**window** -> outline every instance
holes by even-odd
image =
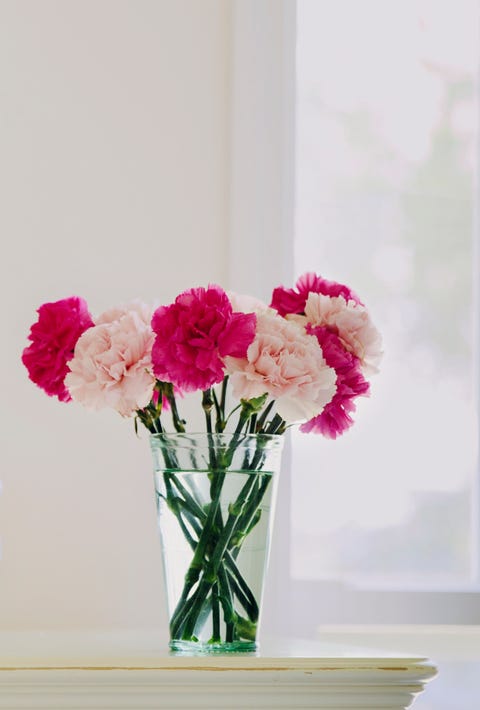
[[[335,580],[367,588],[405,590],[474,589],[478,583],[477,351],[473,328],[476,316],[474,215],[478,116],[479,4],[477,0],[387,3],[377,0],[347,1],[299,0],[297,7],[297,55],[295,271],[301,273],[313,265],[327,277],[348,283],[366,300],[384,337],[385,354],[380,376],[372,379],[372,399],[359,404],[356,426],[339,441],[319,443],[299,434],[294,436],[293,466],[303,485],[292,488],[292,576],[299,580]]]
[[[385,356],[380,375],[372,380],[372,398],[359,402],[355,427],[335,443],[299,433],[292,436],[292,475],[281,491],[279,532],[283,560],[290,544],[290,578],[276,583],[276,595],[292,594],[292,631],[315,636],[318,623],[393,622],[479,623],[477,415],[477,344],[473,329],[478,317],[474,199],[477,161],[478,50],[479,0],[388,3],[379,1],[284,0],[280,3],[235,3],[235,67],[243,67],[239,81],[234,81],[232,288],[269,295],[272,286],[311,269],[352,286],[366,300],[385,339]],[[247,253],[266,238],[268,245],[253,265],[242,265],[239,248]],[[242,107],[243,121],[238,121],[235,105]]]

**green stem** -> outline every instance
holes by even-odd
[[[230,376],[226,375],[222,383],[220,406],[220,407],[222,415],[222,419],[225,419],[225,413],[226,399],[227,389],[229,377]]]
[[[212,434],[211,408],[212,409],[214,403],[213,400],[211,387],[203,391],[202,400],[202,407],[205,413],[207,434],[208,433]]]
[[[193,550],[197,547],[197,542],[193,540],[190,533],[183,520],[181,513],[180,508],[185,506],[185,501],[176,495],[172,487],[172,482],[175,482],[175,475],[167,472],[164,473],[164,478],[166,493],[166,497],[165,499],[168,506],[177,519],[184,535],[187,541]],[[192,525],[194,531],[196,526]],[[156,495],[161,495],[158,491]]]
[[[175,397],[173,387],[173,385],[166,388],[166,393],[167,399],[170,405],[172,417],[173,425],[177,432],[181,433],[185,433],[185,420],[181,419],[179,415]]]
[[[198,614],[213,584],[217,579],[218,570],[224,554],[227,548],[244,505],[247,497],[253,485],[255,478],[254,476],[249,476],[240,493],[235,503],[231,505],[227,521],[218,539],[212,554],[204,569],[203,574],[199,582],[197,589],[191,598],[192,602],[189,606],[188,613],[183,616],[183,638],[190,638],[194,630]],[[194,559],[200,546],[199,542]]]
[[[256,432],[258,433],[262,433],[265,422],[274,404],[274,403],[273,399],[265,408],[258,420],[256,427]]]
[[[279,414],[277,413],[272,420],[266,431],[267,434],[274,434],[278,432],[278,430],[285,426],[285,421],[281,418]]]
[[[231,410],[231,411],[228,415],[225,420],[225,427],[228,423],[233,414],[240,409],[241,409],[242,405],[240,404],[239,404]]]
[[[218,399],[215,389],[212,388],[212,396],[214,404],[215,412],[216,415],[215,430],[216,433],[222,433],[225,427],[225,423],[224,423],[220,405]]]
[[[195,550],[198,543],[193,539],[186,525],[178,508],[179,502],[178,498],[169,501],[171,506],[173,505],[175,507],[171,507],[172,511],[175,515],[178,521],[185,538],[192,549]]]
[[[224,562],[234,592],[245,610],[248,614],[250,619],[254,621],[258,619],[258,606],[254,596],[245,580],[239,570],[231,553],[226,550]],[[185,500],[179,497],[174,497],[177,505],[183,507],[183,514],[199,539],[202,529],[199,520],[204,521],[207,517],[202,508],[197,505],[174,474],[169,477],[172,484],[184,495],[188,496],[189,500]],[[193,551],[196,549],[198,542],[193,540],[181,517],[182,512],[170,505],[169,507],[176,516],[187,541]],[[236,548],[234,552],[238,552]]]
[[[214,442],[212,436],[212,422],[211,411],[214,404],[214,400],[212,396],[212,388],[209,388],[203,391],[202,400],[202,408],[204,409],[206,422],[206,428],[208,436],[209,446],[209,460],[210,468],[213,473],[217,468],[217,462]],[[213,480],[212,485],[213,487]]]
[[[198,539],[192,544],[188,538],[187,539],[194,552],[198,544],[198,540],[200,537],[202,530],[202,526],[198,521],[196,516],[192,514],[190,506],[181,498],[177,498],[178,504],[182,509],[182,511],[178,510],[178,515],[184,515],[187,521],[196,535]]]
[[[150,410],[149,407],[145,407],[144,409],[136,411],[136,419],[139,419],[142,424],[146,427],[149,432],[153,434],[158,433],[162,433],[162,427],[159,418],[154,416]]]
[[[223,482],[225,476],[225,472],[218,471],[216,475],[219,480],[216,489],[215,496],[210,504],[207,516],[192,560],[185,576],[185,582],[181,597],[171,618],[171,628],[172,638],[176,638],[181,624],[185,621],[186,608],[187,606],[186,601],[192,588],[198,580],[203,567],[205,554],[207,545],[212,536],[212,529],[220,501],[220,494]],[[188,607],[190,607],[195,594],[188,601]],[[197,610],[197,614],[201,607],[201,603]]]
[[[231,586],[239,601],[253,622],[258,620],[259,612],[258,605],[253,594],[237,568],[234,560],[228,552],[225,555],[225,566],[227,570],[229,579]],[[221,570],[218,574],[220,579]]]
[[[159,418],[158,418],[154,420],[153,424],[155,432],[160,434],[163,433],[163,428]]]
[[[223,567],[220,567],[218,575],[219,583],[221,592],[220,599],[224,613],[224,619],[226,628],[225,637],[225,642],[232,642],[234,639],[234,627],[235,613],[232,598],[232,593],[228,577]]]
[[[248,422],[249,416],[245,413],[243,408],[240,413],[238,422],[234,432],[234,436],[231,443],[237,444],[238,439],[238,435],[241,434],[242,430],[247,422]]]
[[[237,425],[231,439],[224,458],[223,465],[227,468],[231,465],[232,459],[237,447],[242,431],[244,427],[248,422],[250,415],[242,405],[242,407]]]
[[[261,483],[257,487],[248,501],[238,522],[237,528],[234,536],[232,536],[230,548],[235,560],[239,552],[243,541],[258,522],[261,514],[260,505],[273,476],[265,474]]]
[[[220,613],[219,604],[218,583],[215,583],[212,587],[212,598],[211,602],[212,608],[212,642],[217,643],[221,641],[220,630]]]
[[[189,508],[192,514],[194,515],[202,521],[206,521],[207,515],[199,503],[195,499],[187,490],[175,474],[171,474],[171,480],[179,492],[184,498],[185,503]]]

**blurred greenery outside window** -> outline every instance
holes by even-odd
[[[342,580],[360,585],[423,589],[474,588],[478,585],[479,492],[478,439],[478,231],[478,80],[480,11],[478,0],[404,0],[400,3],[381,0],[297,0],[297,22],[295,210],[295,273],[312,270],[352,286],[369,308],[384,337],[384,359],[380,374],[371,380],[371,397],[359,403],[354,427],[334,443],[298,433],[293,435],[294,483],[292,487],[292,578],[302,580]]]

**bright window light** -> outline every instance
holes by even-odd
[[[478,0],[404,0],[390,3],[383,0],[298,0],[297,49],[295,268],[297,274],[312,270],[351,286],[367,305],[384,338],[384,358],[379,375],[371,380],[372,397],[359,402],[354,427],[336,442],[298,433],[293,435],[294,477],[292,504],[293,547],[292,572],[295,579],[340,579],[370,586],[401,588],[457,588],[478,585],[478,539],[477,372],[479,363],[475,332],[479,315],[476,301],[480,275],[476,261],[478,130],[478,81],[480,8]]]

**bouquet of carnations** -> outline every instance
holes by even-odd
[[[301,422],[300,430],[335,438],[351,426],[356,396],[368,394],[369,384],[366,377],[376,371],[381,355],[381,339],[366,309],[352,289],[309,273],[299,279],[295,289],[275,288],[270,307],[252,298],[226,292],[217,286],[191,289],[179,295],[172,304],[153,309],[139,302],[106,311],[94,320],[83,298],[73,297],[40,306],[38,321],[32,326],[29,338],[32,342],[23,352],[22,359],[32,381],[62,402],[73,400],[91,409],[112,408],[125,417],[132,416],[152,433],[166,431],[162,413],[170,407],[174,429],[184,432],[186,423],[178,416],[177,398],[188,392],[200,391],[209,429],[212,409],[216,416],[215,431],[223,433],[231,416],[225,413],[227,384],[239,403],[239,431],[282,433],[288,424]]]
[[[90,409],[110,408],[146,427],[151,436],[157,475],[157,497],[174,517],[190,554],[171,612],[171,639],[195,643],[210,616],[209,644],[255,639],[259,605],[237,562],[244,542],[260,524],[264,497],[272,477],[268,462],[270,441],[277,439],[290,425],[300,423],[300,430],[335,438],[351,426],[356,397],[369,394],[368,376],[376,371],[381,355],[381,338],[360,298],[348,287],[308,272],[298,280],[295,288],[276,287],[269,306],[253,298],[226,292],[217,285],[186,290],[170,304],[154,308],[140,302],[110,309],[93,319],[83,298],[73,297],[41,305],[22,358],[32,381],[62,402],[76,401]],[[198,391],[205,418],[206,450],[197,454],[190,449],[188,466],[171,443],[170,435],[190,443],[187,424],[180,413],[182,397]],[[226,473],[234,469],[265,474],[257,478],[249,475],[225,503]],[[181,471],[202,469],[208,473],[209,490],[201,490],[195,478],[182,478]],[[223,610],[225,633],[221,638],[219,612]]]

